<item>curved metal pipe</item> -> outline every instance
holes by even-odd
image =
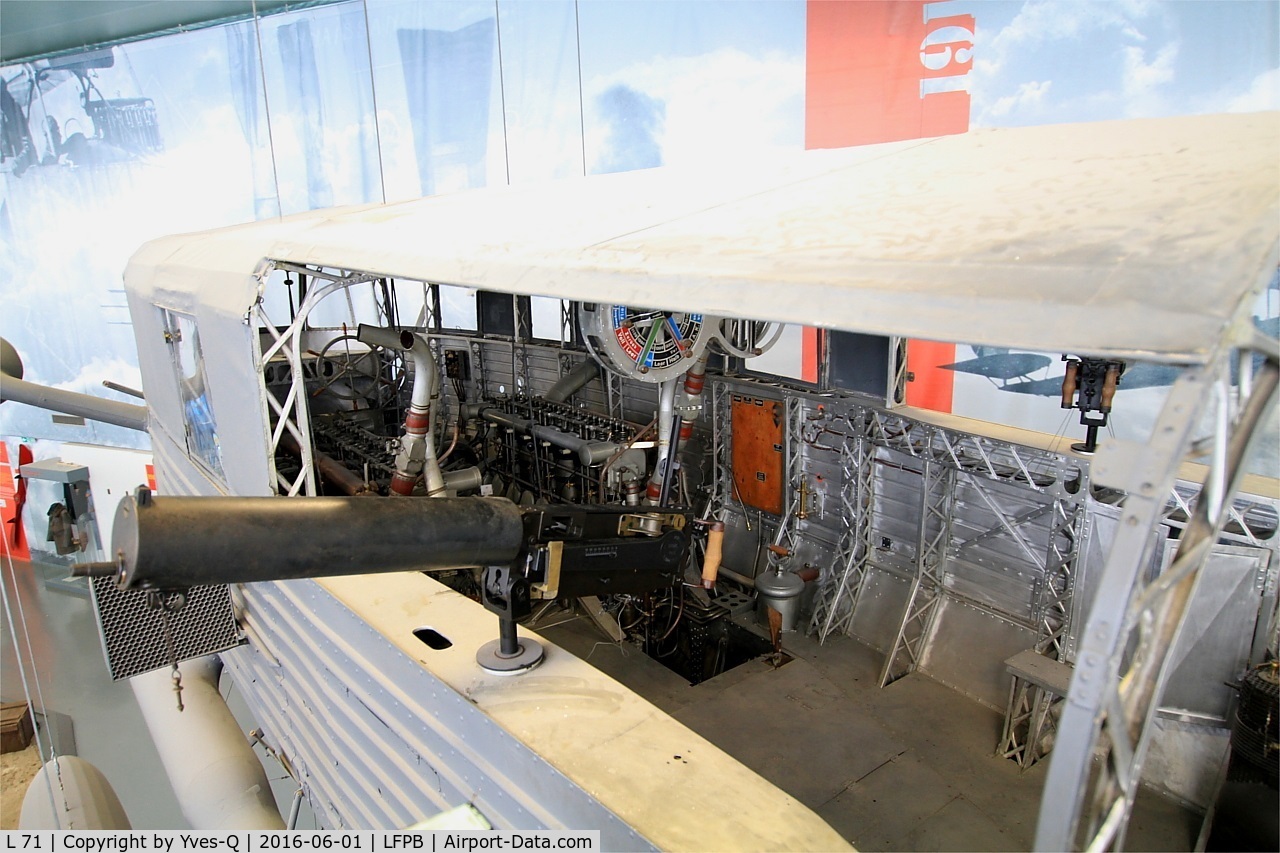
[[[414,381],[410,408],[405,421],[404,451],[396,458],[397,468],[390,488],[395,495],[410,496],[416,483],[419,464],[416,451],[418,444],[422,446],[421,470],[429,496],[444,495],[445,486],[435,447],[436,407],[431,402],[438,399],[440,383],[439,371],[427,341],[422,335],[406,330],[397,330],[361,324],[357,331],[357,339],[367,344],[402,351],[410,357],[414,365]]]
[[[544,399],[550,402],[563,403],[599,376],[599,364],[589,357],[568,373],[555,382],[544,396]]]
[[[683,383],[677,398],[676,404],[681,410],[682,422],[679,439],[683,442],[692,438],[693,428],[701,409],[701,399],[705,385],[705,377],[709,354],[705,350],[694,362],[685,375]]]

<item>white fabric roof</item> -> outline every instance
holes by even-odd
[[[1203,362],[1224,335],[1244,333],[1234,326],[1280,260],[1280,112],[972,131],[959,136],[799,154],[782,162],[711,171],[659,169],[511,188],[477,190],[396,204],[337,209],[151,242],[134,255],[125,279],[135,291],[185,296],[241,315],[255,297],[252,275],[264,257],[500,291],[792,322],[863,332],[997,346],[1176,362]]]

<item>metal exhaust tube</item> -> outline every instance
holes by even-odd
[[[555,446],[575,452],[584,465],[593,466],[602,464],[619,451],[622,447],[614,442],[598,441],[590,441],[548,426],[535,424],[528,420],[490,408],[486,407],[478,409],[478,415],[484,420],[547,441]]]
[[[599,375],[600,367],[594,359],[588,358],[567,374],[562,377],[554,383],[544,396],[544,399],[550,402],[563,403],[583,388]]]
[[[404,448],[396,460],[396,472],[392,479],[391,490],[395,495],[411,496],[420,469],[429,495],[443,495],[445,488],[435,446],[435,424],[437,407],[431,404],[439,395],[439,371],[426,339],[408,330],[398,330],[361,324],[357,331],[357,339],[367,344],[402,351],[410,357],[414,365],[414,380],[411,403],[405,422]],[[423,455],[420,464],[416,458],[417,445],[421,445]]]

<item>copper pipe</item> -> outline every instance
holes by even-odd
[[[314,449],[312,454],[314,466],[324,480],[337,488],[346,495],[351,496],[366,494],[372,492],[361,478],[331,456]],[[300,460],[303,458],[300,446],[292,434],[286,431],[281,437],[279,447]]]

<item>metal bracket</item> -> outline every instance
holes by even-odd
[[[629,536],[638,535],[652,537],[657,537],[662,535],[664,527],[683,530],[687,520],[686,516],[682,514],[655,513],[623,514],[618,517],[618,536]]]
[[[1121,440],[1111,440],[1101,444],[1091,466],[1091,474],[1094,483],[1108,488],[1132,489],[1136,482],[1142,495],[1147,496],[1154,494],[1168,460],[1168,454],[1138,442]]]
[[[546,576],[544,581],[531,584],[532,598],[546,600],[553,600],[558,596],[564,544],[562,541],[552,541],[547,543],[547,557]]]
[[[483,348],[479,342],[471,342],[470,347],[472,364],[473,368],[472,375],[477,387],[477,391],[480,399],[486,399],[490,396],[484,363]]]

